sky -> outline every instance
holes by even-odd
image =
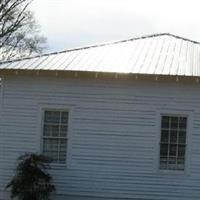
[[[146,35],[157,33],[170,33],[195,40],[200,41],[200,0],[34,0],[29,8],[35,13],[35,17],[41,28],[41,32],[47,39],[47,52],[57,51],[111,41],[126,39]]]

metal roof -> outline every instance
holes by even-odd
[[[55,53],[45,54],[41,56],[32,57],[19,60],[4,62],[0,63],[0,70],[45,70],[68,71],[100,72],[128,73],[133,74],[167,75],[184,76],[200,76],[200,43],[187,39],[167,33],[163,33],[161,34],[157,34],[126,40],[90,46],[81,48],[73,49]]]

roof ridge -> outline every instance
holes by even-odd
[[[174,37],[178,39],[181,39],[186,41],[191,42],[195,44],[199,44],[200,46],[200,42],[193,40],[180,36],[169,33],[164,34],[167,35]]]
[[[75,48],[68,49],[60,51],[47,53],[42,54],[38,55],[32,56],[16,59],[4,61],[0,61],[0,65],[1,64],[7,63],[20,61],[25,60],[47,56],[59,54],[68,52],[82,50],[92,48],[104,46],[110,45],[132,41],[136,40],[149,38],[161,36],[167,35],[173,37],[187,41],[197,44],[200,44],[200,42],[195,41],[190,39],[179,36],[169,33],[156,33],[154,34],[144,35],[139,37],[135,37],[124,40],[120,40],[107,42],[96,44],[86,46]]]

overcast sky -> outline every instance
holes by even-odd
[[[195,40],[200,41],[200,0],[34,0],[31,6],[31,10],[33,10],[36,18],[41,27],[43,35],[47,37],[48,41],[48,51],[56,51],[98,43],[115,40],[125,39],[155,33],[169,32],[175,34]]]

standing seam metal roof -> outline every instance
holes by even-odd
[[[0,70],[45,70],[68,71],[100,72],[128,73],[133,74],[167,75],[186,76],[200,76],[200,43],[198,42],[187,39],[167,33],[163,33],[161,34],[156,34],[142,37],[96,45],[47,54],[39,56],[31,57],[18,60],[3,62],[0,65]]]

